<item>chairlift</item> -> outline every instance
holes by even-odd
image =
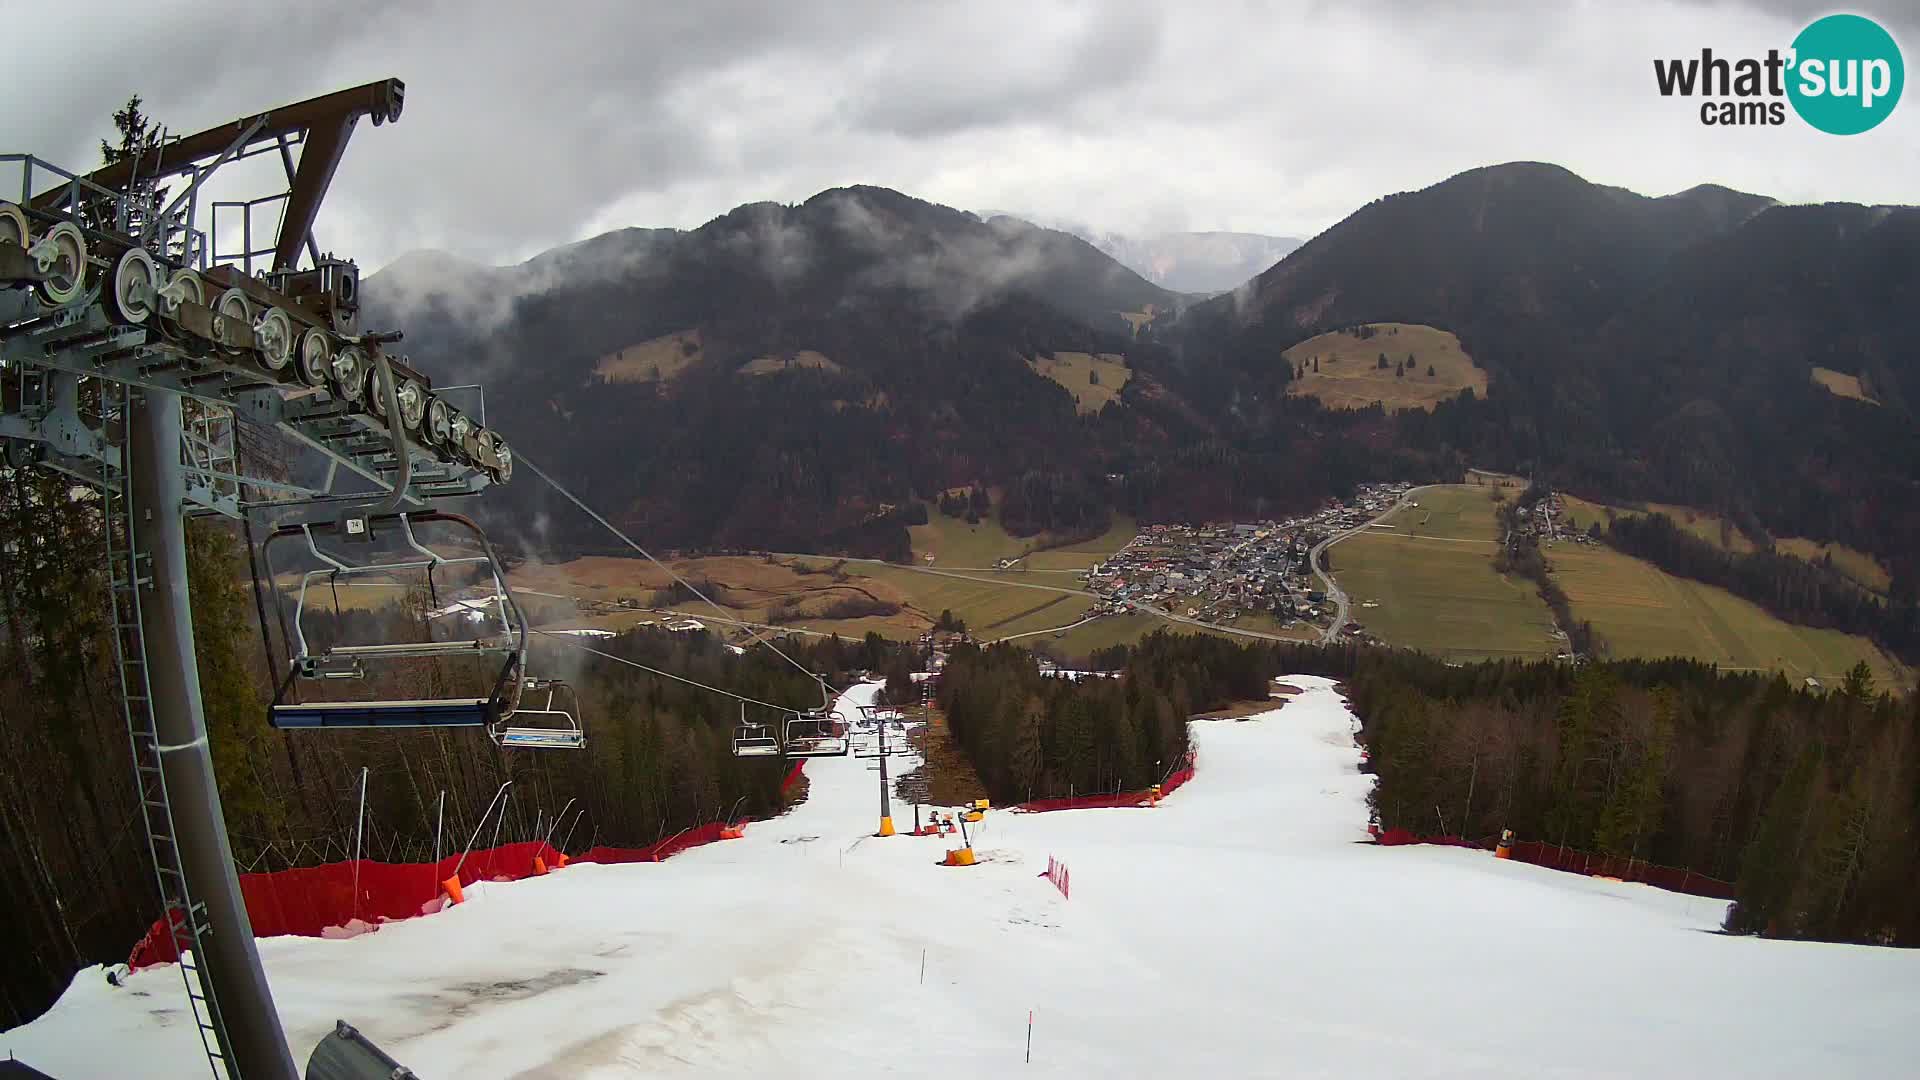
[[[545,749],[581,749],[586,740],[580,724],[577,692],[563,680],[530,678],[524,680],[518,707],[490,732],[502,748]],[[532,707],[530,694],[546,692],[538,707]]]
[[[516,714],[523,688],[527,637],[526,622],[504,580],[500,564],[483,532],[468,517],[437,511],[401,512],[292,523],[275,529],[261,547],[265,576],[254,584],[273,593],[283,636],[292,655],[269,710],[269,724],[278,729],[348,728],[501,727]],[[436,608],[439,604],[437,575],[464,571],[474,572],[479,596],[457,600],[438,614],[465,612],[485,630],[479,636],[437,636],[429,616],[425,640],[311,643],[309,595],[322,584],[337,595],[338,586],[419,576]],[[311,682],[364,679],[371,668],[388,662],[458,657],[500,659],[500,666],[483,696],[367,701],[301,700],[300,687]],[[290,627],[281,608],[272,552],[294,540],[322,567],[306,571],[301,578]],[[443,554],[416,539],[415,525],[447,523],[474,543],[476,554]],[[396,557],[352,557],[335,544],[372,545],[376,537],[399,535],[406,548]],[[540,688],[549,690],[549,709],[534,711],[551,721],[553,689],[543,682]],[[573,712],[566,714],[577,746],[579,727]]]
[[[844,756],[848,754],[850,745],[845,724],[827,712],[816,710],[787,713],[783,722],[785,753],[791,757]]]
[[[819,709],[789,711],[783,715],[781,742],[788,757],[846,756],[850,749],[847,725],[832,712],[831,694],[824,679],[815,676],[822,690],[823,703]]]
[[[732,752],[735,757],[759,757],[776,756],[781,753],[781,747],[772,724],[748,722],[745,715],[745,702],[741,706],[741,719],[734,732],[732,743]]]

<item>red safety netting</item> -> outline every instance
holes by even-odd
[[[1485,846],[1461,837],[1452,835],[1425,837],[1419,836],[1404,828],[1395,828],[1376,834],[1375,842],[1382,846],[1397,846],[1418,844],[1448,846],[1473,847]]]
[[[1512,859],[1557,870],[1643,883],[1672,891],[1732,901],[1735,895],[1735,883],[1712,878],[1686,869],[1649,864],[1643,860],[1633,860],[1567,849],[1537,841],[1524,841],[1511,844]]]
[[[596,846],[574,861],[620,864],[660,861],[689,848],[715,842],[721,839],[722,824],[714,822],[692,828],[644,848],[631,849]]]
[[[1013,810],[1024,812],[1046,812],[1073,809],[1138,807],[1150,803],[1152,794],[1149,790],[1108,794],[1095,794],[1035,800],[1013,806]],[[1160,797],[1165,797],[1193,778],[1196,770],[1191,755],[1183,768],[1173,773],[1160,787]]]
[[[441,883],[458,873],[462,888],[479,881],[514,881],[537,875],[536,856],[551,870],[563,865],[560,853],[545,842],[520,842],[468,853],[463,861],[457,853],[434,863],[393,864],[368,860],[346,861],[282,871],[240,874],[241,891],[255,936],[325,936],[330,929],[339,932],[355,919],[370,925],[437,912],[446,903]],[[658,862],[686,850],[722,839],[722,824],[715,822],[691,828],[646,847],[636,849],[597,846],[569,861],[611,864]],[[178,959],[174,938],[165,919],[157,921],[132,951],[127,964],[134,969]],[[783,794],[802,774],[804,762],[796,762],[782,781]]]
[[[515,881],[536,874],[536,855],[550,867],[559,865],[558,852],[545,842],[519,842],[467,853],[464,860],[456,853],[433,863],[394,864],[362,859],[240,875],[240,888],[255,936],[323,936],[327,929],[344,927],[356,919],[368,924],[403,919],[439,910],[443,900],[441,883],[457,874],[463,887],[478,881]],[[157,921],[129,956],[129,966],[135,968],[178,959],[173,937],[164,921]]]
[[[1734,899],[1735,884],[1685,869],[1655,865],[1639,860],[1579,851],[1537,841],[1516,841],[1509,846],[1512,860],[1561,871],[1641,883],[1675,892],[1727,900]],[[1421,844],[1469,847],[1485,850],[1493,846],[1489,843],[1472,841],[1456,836],[1420,837],[1402,827],[1376,833],[1375,842],[1383,846]]]

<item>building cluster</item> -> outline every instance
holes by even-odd
[[[1148,605],[1176,615],[1211,622],[1226,622],[1248,615],[1272,615],[1284,626],[1303,621],[1324,625],[1335,610],[1309,564],[1310,551],[1325,539],[1362,526],[1391,508],[1408,487],[1407,483],[1363,486],[1350,501],[1333,501],[1313,514],[1279,521],[1194,525],[1154,525],[1143,527],[1130,543],[1083,575],[1088,587],[1103,598],[1096,613],[1123,613],[1135,605]]]
[[[1585,531],[1592,523],[1579,523],[1578,527],[1571,521],[1561,496],[1555,491],[1536,501],[1533,505],[1515,507],[1516,529],[1523,534],[1535,536],[1542,543],[1565,541],[1583,544],[1597,544],[1599,540]]]

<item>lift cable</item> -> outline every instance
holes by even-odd
[[[665,572],[675,581],[703,601],[724,619],[733,618],[728,612],[672,569],[619,529],[604,517],[559,483],[523,454],[516,453],[517,463],[527,469],[618,538]],[[769,639],[764,643],[783,659],[830,691],[840,691],[820,676],[789,656]]]
[[[766,707],[784,713],[793,711],[791,707],[778,705],[715,687],[634,661],[584,644],[577,639],[577,635],[566,632],[534,629],[533,634],[553,638],[565,645],[648,672],[655,675],[702,689],[749,704]]]

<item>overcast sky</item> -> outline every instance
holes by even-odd
[[[1715,51],[1737,57],[1784,47],[1827,4],[1780,0],[1193,0],[1163,3],[850,0],[828,3],[497,1],[291,4],[205,0],[170,4],[75,1],[57,19],[71,37],[17,42],[0,74],[0,147],[92,167],[112,110],[134,91],[178,133],[391,74],[408,83],[400,125],[358,128],[315,232],[320,243],[375,267],[412,248],[438,248],[488,262],[513,262],[559,244],[626,225],[694,227],[744,201],[796,202],[831,186],[873,182],[964,209],[994,208],[1119,230],[1227,229],[1309,237],[1377,196],[1429,185],[1466,168],[1520,158],[1558,162],[1593,180],[1660,195],[1709,181],[1796,201],[1920,202],[1920,100],[1906,100],[1878,130],[1848,139],[1819,134],[1792,117],[1784,128],[1702,127],[1696,105],[1655,93],[1651,59]],[[1920,61],[1920,0],[1882,0],[1852,10],[1877,18],[1902,42],[1909,67]]]

